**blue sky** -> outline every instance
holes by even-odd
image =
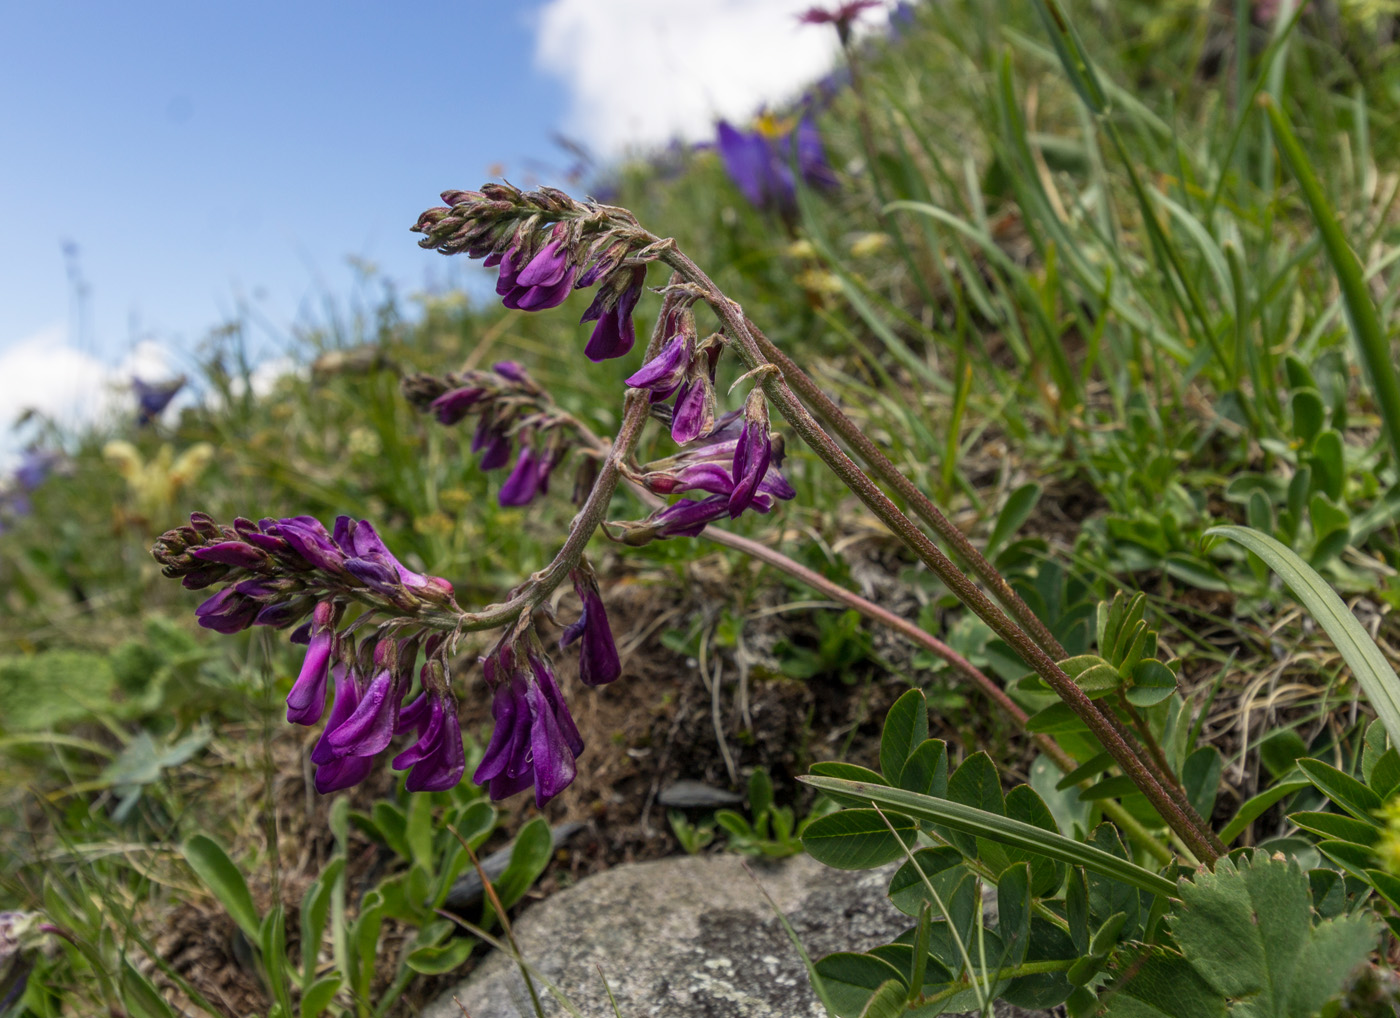
[[[407,228],[446,186],[472,186],[503,168],[514,177],[529,177],[532,160],[564,161],[549,137],[567,100],[564,82],[532,70],[534,4],[286,2],[98,4],[50,0],[7,6],[0,42],[0,137],[5,138],[4,186],[0,188],[0,347],[68,321],[69,287],[63,244],[75,243],[93,314],[85,340],[110,356],[127,348],[135,332],[179,345],[196,339],[243,299],[259,304],[272,321],[287,323],[318,289],[342,293],[354,278],[345,256],[362,256],[413,286],[450,267],[416,249]]]
[[[357,0],[129,1],[123,4],[45,0],[4,5],[0,35],[0,460],[7,451],[3,430],[23,406],[34,405],[69,425],[86,419],[134,372],[157,379],[186,369],[195,344],[244,305],[270,326],[253,337],[267,357],[295,323],[315,322],[325,300],[346,301],[356,290],[352,257],[372,264],[405,295],[470,279],[472,266],[418,249],[408,228],[445,188],[470,187],[504,174],[517,184],[562,184],[572,158],[552,140],[556,131],[586,143],[605,162],[677,137],[710,137],[716,116],[745,121],[763,103],[793,94],[831,67],[836,48],[833,32],[798,24],[795,15],[813,0],[420,0],[398,4]],[[86,286],[85,317],[74,316],[73,277]]]

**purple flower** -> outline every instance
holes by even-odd
[[[677,392],[672,416],[671,433],[673,440],[683,445],[705,435],[713,428],[715,421],[716,398],[713,386],[705,371],[692,369],[690,374]]]
[[[496,726],[473,779],[479,785],[486,785],[492,800],[500,800],[534,784],[536,804],[541,807],[571,783],[576,773],[575,754],[582,751],[582,742],[548,668],[519,669],[514,648],[507,648],[487,660],[488,683],[493,685],[492,711]]]
[[[534,311],[556,307],[564,301],[572,290],[577,273],[577,268],[568,249],[559,239],[551,241],[542,249],[517,273],[508,274],[504,260],[497,288],[507,308]],[[503,294],[502,287],[508,283],[509,287]]]
[[[797,166],[801,178],[811,186],[826,189],[834,189],[840,184],[826,158],[820,135],[814,120],[809,114],[802,117],[794,133]]]
[[[672,395],[683,382],[693,358],[693,340],[691,336],[683,332],[675,335],[666,343],[658,354],[625,380],[627,387],[651,390],[651,401],[655,403]]]
[[[59,453],[47,450],[29,449],[23,455],[20,462],[13,475],[15,483],[25,491],[32,491],[45,481],[61,458]]]
[[[582,317],[581,322],[596,321],[596,325],[585,348],[585,355],[594,362],[620,357],[629,352],[635,343],[635,331],[631,315],[640,298],[645,277],[645,266],[625,271],[629,274],[617,284],[617,289],[608,284],[604,285]]]
[[[317,765],[314,783],[318,793],[325,794],[353,786],[368,775],[373,765],[372,757],[336,754],[329,743],[329,736],[354,714],[359,704],[359,690],[352,674],[345,665],[337,665],[333,670],[334,698],[329,718],[320,738],[310,754],[311,762]]]
[[[684,464],[677,470],[648,472],[642,479],[648,489],[658,494],[676,494],[689,491],[702,491],[712,494],[730,495],[734,489],[734,479],[729,468],[718,462],[703,461]]]
[[[136,395],[138,404],[138,424],[144,425],[152,422],[162,413],[179,391],[183,388],[187,380],[183,375],[175,379],[157,383],[148,383],[137,377],[132,377],[131,382],[132,392]]]
[[[462,387],[447,392],[432,401],[430,405],[440,423],[447,425],[455,425],[468,415],[474,405],[479,402],[486,393],[483,387]]]
[[[530,446],[524,445],[521,450],[515,466],[498,493],[498,502],[502,507],[521,506],[528,504],[540,490],[540,458]]]
[[[285,541],[310,567],[329,573],[339,573],[344,567],[346,554],[318,520],[308,515],[278,520],[274,525],[263,528],[268,533]]]
[[[882,6],[882,0],[847,0],[833,8],[812,7],[798,16],[799,22],[807,24],[833,24],[844,47],[849,41],[852,24],[864,11]]]
[[[263,606],[230,587],[220,591],[202,603],[195,611],[198,624],[202,627],[227,635],[239,632],[250,627]]]
[[[311,725],[319,720],[324,710],[326,687],[330,664],[336,641],[335,625],[341,612],[330,601],[319,603],[313,613],[306,654],[298,676],[287,698],[287,718],[289,722],[302,725]]]
[[[761,389],[755,387],[746,401],[743,430],[736,444],[732,462],[733,487],[728,506],[730,517],[736,518],[753,503],[761,483],[767,476],[772,458],[769,418],[765,399]]]
[[[328,723],[323,738],[328,753],[337,756],[355,756],[372,757],[386,748],[395,733],[405,684],[397,664],[398,649],[392,640],[384,639],[376,645],[374,655],[375,673],[361,692],[354,711],[338,724]]]
[[[512,446],[510,438],[500,424],[484,414],[478,424],[471,446],[471,452],[483,452],[479,465],[482,470],[496,469],[503,466],[508,462]]]
[[[465,771],[465,758],[455,699],[447,689],[429,692],[425,678],[425,690],[414,703],[400,712],[401,728],[415,728],[420,735],[416,742],[393,759],[392,766],[395,770],[411,769],[405,785],[408,791],[441,791],[456,787]]]
[[[729,496],[720,494],[697,500],[683,499],[653,514],[650,522],[655,526],[655,536],[661,538],[685,536],[697,536],[709,523],[724,517],[728,511]]]
[[[775,206],[789,209],[795,201],[795,188],[791,172],[777,155],[769,141],[759,132],[742,132],[723,120],[717,126],[717,146],[727,173],[749,202],[756,208]]]
[[[591,568],[577,568],[573,572],[574,587],[582,602],[582,610],[578,619],[565,629],[560,641],[561,648],[578,641],[580,645],[579,676],[584,685],[595,686],[611,683],[621,675],[621,665],[604,604]]]
[[[347,516],[339,516],[335,525],[335,543],[349,555],[373,565],[373,570],[360,566],[368,576],[371,572],[382,581],[384,575],[396,576],[398,582],[421,596],[452,597],[453,586],[445,579],[415,572],[402,565],[388,549],[371,523],[363,520],[357,522]],[[352,568],[348,559],[345,564],[347,569]]]

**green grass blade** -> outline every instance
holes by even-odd
[[[819,790],[848,799],[856,799],[915,818],[1088,869],[1155,894],[1172,895],[1176,884],[1152,871],[1094,847],[1054,834],[1035,826],[955,802],[891,787],[827,777],[805,776],[800,780]]]
[[[1350,246],[1313,170],[1286,117],[1272,97],[1266,95],[1259,98],[1268,116],[1279,152],[1299,185],[1341,288],[1358,351],[1367,371],[1396,463],[1400,465],[1400,382],[1390,355],[1390,344],[1367,288],[1361,264]],[[1387,729],[1396,737],[1396,728],[1388,721]]]
[[[1394,743],[1400,744],[1400,680],[1379,649],[1340,598],[1322,578],[1292,551],[1275,539],[1246,527],[1223,525],[1206,530],[1206,536],[1223,535],[1257,554],[1288,586],[1314,619],[1329,635],[1361,686]]]

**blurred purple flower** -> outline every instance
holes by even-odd
[[[137,399],[138,407],[138,424],[143,425],[153,422],[166,408],[180,390],[185,386],[187,379],[183,376],[162,382],[147,382],[134,375],[131,380],[131,388]]]

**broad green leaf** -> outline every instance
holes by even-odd
[[[1211,817],[1224,764],[1219,751],[1212,746],[1205,746],[1196,750],[1186,759],[1181,772],[1181,781],[1192,806],[1201,817],[1207,818]]]
[[[1368,914],[1311,923],[1309,882],[1297,862],[1272,859],[1262,852],[1243,854],[1238,861],[1225,857],[1217,861],[1215,872],[1202,871],[1179,882],[1179,906],[1169,920],[1173,938],[1199,975],[1218,992],[1235,1000],[1230,1013],[1237,1018],[1310,1018],[1341,989],[1344,979],[1368,955],[1378,929]]]
[[[1297,761],[1298,766],[1317,788],[1321,790],[1335,804],[1354,816],[1377,827],[1382,826],[1375,814],[1382,804],[1380,797],[1365,785],[1334,767],[1322,761],[1310,758],[1302,758]]]
[[[1091,923],[1104,924],[1112,917],[1120,913],[1124,914],[1125,938],[1134,935],[1140,927],[1143,914],[1141,896],[1136,888],[1118,878],[1086,868],[1089,916]],[[1091,834],[1087,842],[1111,856],[1127,862],[1128,854],[1115,828],[1110,823],[1100,823]]]
[[[1152,658],[1137,662],[1132,671],[1132,683],[1125,694],[1130,703],[1138,707],[1150,707],[1170,697],[1177,687],[1177,676],[1162,662]]]
[[[1303,829],[1324,837],[1349,842],[1366,847],[1371,847],[1382,837],[1382,831],[1375,826],[1350,817],[1335,813],[1305,811],[1291,814],[1287,818],[1290,822]]]
[[[1062,734],[1087,731],[1087,726],[1072,709],[1069,705],[1063,702],[1056,702],[1031,716],[1025,724],[1026,731],[1031,733]]]
[[[1293,728],[1277,730],[1271,733],[1260,742],[1258,748],[1260,759],[1270,774],[1277,778],[1292,770],[1297,760],[1308,755],[1306,744]]]
[[[553,839],[548,822],[541,817],[536,817],[522,827],[516,838],[510,860],[505,870],[493,884],[503,908],[508,908],[520,899],[545,869],[553,853]],[[483,927],[494,920],[494,909],[488,901],[483,912]]]
[[[947,799],[981,810],[1005,816],[1005,801],[1000,782],[1000,777],[993,762],[983,750],[967,757],[949,778]]]
[[[860,1013],[859,1018],[898,1018],[903,1014],[907,993],[904,983],[896,979],[890,979],[880,985]]]
[[[1315,389],[1305,388],[1294,392],[1290,401],[1292,411],[1294,436],[1303,448],[1309,447],[1324,427],[1326,409],[1320,395]]]
[[[1368,779],[1368,784],[1383,800],[1389,798],[1400,786],[1400,752],[1394,747],[1389,747],[1377,760]]]
[[[285,917],[283,905],[279,902],[273,906],[264,918],[260,929],[258,941],[267,980],[278,1003],[286,1015],[292,1015],[292,1008],[287,970]]]
[[[888,784],[884,777],[871,769],[854,764],[838,761],[822,761],[812,764],[810,771],[814,774],[840,778],[853,781],[878,784]]]
[[[1041,497],[1042,489],[1039,484],[1032,482],[1021,486],[1010,494],[998,517],[984,549],[984,554],[988,559],[993,558],[1004,542],[1017,532],[1030,516]]]
[[[837,1018],[858,1018],[874,993],[887,981],[900,979],[901,973],[890,963],[872,955],[842,952],[827,956],[817,961],[815,967],[826,989]]]
[[[1018,966],[1025,960],[1029,945],[1031,909],[1030,866],[1023,864],[1010,866],[1002,873],[997,883],[996,896],[998,913],[997,929],[1007,954],[1002,964],[1006,966]]]
[[[429,946],[416,948],[406,957],[405,964],[415,972],[428,975],[436,975],[449,972],[461,966],[466,960],[477,941],[469,937],[460,937],[442,946]]]
[[[871,869],[904,856],[903,846],[912,845],[917,828],[913,822],[898,816],[888,818],[898,836],[892,834],[879,813],[872,809],[846,809],[820,818],[808,825],[802,836],[802,842],[808,853],[821,862],[838,869]],[[825,781],[838,779],[816,779]]]
[[[1393,744],[1400,745],[1400,680],[1379,649],[1338,596],[1316,572],[1288,548],[1273,538],[1242,527],[1227,525],[1207,529],[1206,536],[1221,535],[1237,542],[1259,555],[1288,586],[1318,624],[1328,633],[1385,726]]]
[[[176,1012],[161,996],[152,983],[124,958],[121,964],[122,998],[134,1018],[177,1018]]]
[[[182,847],[182,854],[207,888],[212,892],[245,935],[255,943],[259,942],[260,920],[244,877],[221,846],[207,835],[197,834],[188,839]]]
[[[316,1018],[328,1007],[340,988],[343,979],[338,975],[328,975],[312,984],[302,996],[299,1013],[300,1018]]]
[[[1007,794],[1005,802],[1007,816],[1052,833],[1059,833],[1054,816],[1042,798],[1030,785],[1023,784],[1015,787]],[[1031,869],[1031,894],[1036,897],[1042,897],[1055,891],[1063,880],[1063,865],[1053,860],[1018,849],[1008,847],[1004,850],[1010,862],[1028,862]]]
[[[1227,825],[1220,833],[1221,841],[1227,845],[1240,836],[1249,825],[1275,803],[1287,796],[1312,785],[1306,778],[1292,778],[1283,780],[1246,801]]]
[[[922,821],[946,827],[1095,871],[1155,894],[1173,894],[1176,888],[1171,882],[1149,870],[1097,848],[1064,837],[1035,826],[959,803],[892,788],[826,777],[803,776],[803,782],[821,791],[865,800],[885,809]]]
[[[1226,1001],[1223,995],[1212,989],[1183,957],[1164,948],[1152,947],[1135,954],[1129,964],[1132,975],[1126,981],[1114,984],[1112,995],[1107,998],[1106,1018],[1225,1018]]]
[[[1379,894],[1389,902],[1393,909],[1400,911],[1400,878],[1390,873],[1369,867],[1365,872],[1366,877]]]
[[[955,849],[947,846],[931,848],[923,848],[916,851],[912,860],[905,862],[890,880],[887,893],[896,908],[910,916],[917,916],[926,903],[931,904],[923,879],[927,877],[942,894],[937,877],[963,862],[963,855]],[[952,884],[962,878],[958,873]]]
[[[302,987],[309,987],[313,984],[318,953],[331,907],[332,895],[337,881],[342,876],[346,863],[344,856],[336,856],[325,867],[316,881],[303,897],[301,909],[300,939],[303,962]]]
[[[897,700],[887,714],[880,741],[880,768],[885,780],[891,784],[897,784],[910,754],[928,737],[928,709],[924,693],[918,689],[910,689]]]
[[[906,763],[898,783],[900,788],[937,797],[946,797],[948,784],[948,762],[946,743],[942,740],[926,739],[915,748]],[[850,775],[832,775],[845,778]]]

